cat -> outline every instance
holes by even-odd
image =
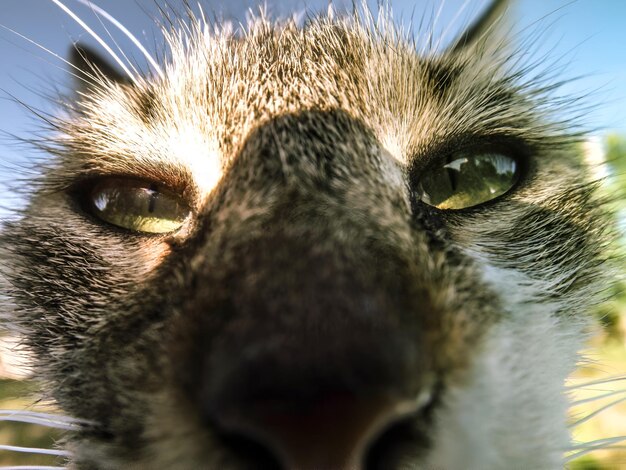
[[[411,39],[382,19],[377,24],[367,12],[312,17],[303,28],[257,16],[242,35],[193,15],[163,21],[168,53],[144,75],[110,51],[113,64],[82,44],[75,47],[70,61],[78,80],[73,95],[62,97],[60,114],[50,122],[51,139],[41,144],[53,159],[34,185],[22,217],[6,224],[1,234],[3,295],[11,299],[10,326],[22,334],[44,392],[74,420],[64,445],[73,469],[446,469],[561,468],[568,443],[564,381],[575,366],[593,308],[611,277],[603,252],[611,237],[611,224],[580,152],[581,135],[552,111],[551,88],[528,68],[521,73],[502,20],[508,2],[497,0],[448,47],[419,53]]]

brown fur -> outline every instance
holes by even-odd
[[[453,408],[454,391],[470,385],[474,368],[489,348],[489,334],[512,318],[522,318],[524,302],[556,325],[568,316],[574,337],[598,292],[606,225],[581,164],[575,134],[547,113],[550,88],[510,70],[505,39],[479,31],[448,51],[417,56],[412,42],[394,30],[376,31],[368,17],[316,18],[303,29],[258,19],[243,36],[205,33],[203,21],[191,19],[188,32],[168,34],[171,59],[164,65],[165,77],[135,77],[137,84],[108,70],[83,49],[74,58],[88,81],[65,105],[47,149],[56,158],[39,183],[21,220],[8,225],[2,236],[14,322],[23,332],[47,391],[66,413],[89,422],[68,439],[74,468],[284,468],[416,468],[436,462],[441,413]],[[495,148],[525,162],[523,177],[514,190],[496,201],[465,211],[442,211],[420,202],[414,186],[421,174],[449,154]],[[152,182],[183,197],[192,213],[180,231],[163,235],[137,234],[102,222],[89,211],[89,188],[109,175]],[[407,415],[381,411],[384,423],[356,433],[354,449],[336,449],[332,441],[349,433],[346,422],[313,422],[329,435],[315,438],[311,429],[294,430],[308,439],[314,455],[302,457],[299,445],[283,443],[264,416],[267,402],[273,418],[287,410],[304,423],[311,408],[321,413],[327,403],[340,417],[363,416],[362,399],[373,409],[415,402]],[[518,450],[500,448],[500,458],[537,468],[560,461],[560,435],[543,440],[550,449],[536,453],[531,440]],[[485,274],[489,265],[525,279],[516,302]],[[481,468],[500,468],[495,456]],[[531,423],[524,432],[544,436]]]

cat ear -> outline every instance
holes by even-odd
[[[457,39],[451,43],[448,51],[454,53],[460,53],[488,40],[493,43],[500,43],[507,30],[508,23],[503,20],[506,10],[511,7],[511,0],[492,0],[480,17],[475,20],[465,31],[461,33]]]
[[[98,53],[89,47],[81,44],[74,44],[70,53],[70,60],[77,78],[79,90],[83,90],[91,88],[101,88],[106,81],[123,84],[131,84],[130,79],[119,71]]]

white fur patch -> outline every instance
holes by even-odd
[[[446,390],[444,403],[438,415],[434,449],[429,457],[427,468],[480,470],[501,469],[551,469],[562,468],[564,452],[569,443],[569,434],[566,427],[566,412],[568,407],[563,383],[576,363],[576,355],[584,339],[584,321],[553,315],[559,304],[535,301],[546,287],[518,272],[494,267],[473,253],[483,271],[483,279],[499,293],[505,310],[502,321],[490,330],[464,381]]]

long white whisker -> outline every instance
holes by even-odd
[[[0,422],[4,421],[19,422],[40,425],[52,428],[67,430],[74,430],[78,428],[78,424],[65,423],[46,420],[29,417],[11,416],[0,416]]]
[[[2,415],[13,416],[25,416],[51,420],[56,421],[71,423],[82,423],[83,421],[79,419],[74,418],[51,413],[40,412],[24,410],[20,410],[0,409],[0,418]]]
[[[52,466],[0,466],[0,470],[66,470],[66,467]]]
[[[595,410],[595,411],[584,417],[568,425],[568,427],[572,428],[576,427],[598,415],[600,413],[608,409],[621,403],[626,401],[626,397],[623,397]]]
[[[597,440],[582,444],[579,446],[573,446],[572,449],[574,450],[580,448],[583,450],[573,453],[568,456],[564,458],[565,463],[570,462],[578,458],[601,449],[621,449],[626,447],[626,446],[610,446],[610,444],[614,442],[617,443],[622,442],[626,440],[626,436],[618,436],[618,437],[602,439]]]
[[[469,5],[469,0],[465,0],[462,4],[457,10],[454,16],[448,23],[446,27],[442,32],[435,46],[435,51],[440,50],[442,44],[447,38],[451,33],[451,29],[457,26],[458,23],[460,23],[460,18],[462,14],[466,11]]]
[[[593,448],[583,450],[575,453],[569,456],[564,459],[564,463],[566,463],[570,462],[590,453],[598,451],[598,448]],[[610,447],[602,448],[603,449],[621,449],[626,448],[626,446],[608,446]],[[0,470],[3,468],[1,467],[0,466]]]
[[[137,79],[126,65],[104,40],[96,33],[83,21],[72,11],[59,0],[50,0],[54,3],[66,13],[99,43],[110,55],[123,70],[135,85],[139,84]]]
[[[433,51],[434,49],[433,39],[435,31],[437,25],[443,9],[445,2],[441,2],[438,9],[436,13],[432,10],[430,21],[431,27],[427,34],[424,43],[424,47],[422,50],[423,53],[426,50]]]
[[[101,16],[95,10],[96,5],[89,4],[90,8],[100,24],[106,33],[106,34],[121,55],[121,57],[130,67],[135,76],[141,76],[140,72],[132,61],[120,46],[114,37],[109,30],[109,28],[105,25]]]
[[[571,450],[586,449],[591,447],[598,448],[604,448],[607,444],[609,445],[614,443],[618,443],[626,441],[626,435],[622,436],[616,436],[609,438],[603,438],[591,441],[573,445],[567,449]]]
[[[203,11],[202,5],[199,1],[197,4],[199,11],[200,18],[202,23],[202,25],[206,27],[207,23],[207,21],[204,10]]]
[[[42,50],[80,73],[80,75],[75,73],[71,73],[71,75],[82,81],[86,82],[85,76],[86,77],[95,81],[98,78],[94,75],[86,72],[82,70],[63,57],[56,53],[24,35],[4,25],[0,24],[0,28],[4,29]]]
[[[40,448],[30,447],[26,447],[6,445],[0,445],[0,450],[25,453],[42,454],[48,455],[63,456],[70,456],[71,454],[70,452],[61,450]]]
[[[622,394],[626,394],[626,390],[618,390],[592,397],[571,402],[569,406],[576,406],[591,402],[596,401],[613,396]]]
[[[164,74],[161,68],[157,62],[136,37],[128,29],[105,10],[99,7],[88,0],[74,0],[80,3],[91,8],[99,15],[103,17],[125,34],[142,53],[157,73],[163,80]]]
[[[621,376],[617,376],[605,379],[591,381],[573,385],[565,386],[566,390],[571,390],[585,388],[591,386],[609,383],[626,380],[626,376],[619,375]]]

